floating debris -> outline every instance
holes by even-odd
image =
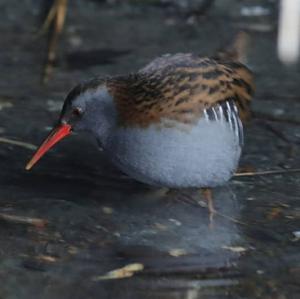
[[[61,102],[63,101],[59,101],[49,100],[47,102],[48,110],[51,112],[59,112],[61,109],[63,103]]]
[[[267,7],[257,6],[246,6],[242,7],[240,12],[242,16],[251,17],[266,16],[270,14],[271,13],[270,9],[266,8]]]
[[[299,241],[300,239],[300,230],[298,231],[294,231],[293,234],[294,238],[293,241]]]
[[[13,106],[14,105],[10,102],[2,101],[4,102],[0,101],[0,111],[2,111],[4,109],[8,108],[12,108]]]
[[[176,219],[170,218],[169,221],[173,223],[177,226],[181,226],[183,224],[181,222]]]
[[[174,257],[178,257],[182,256],[187,255],[187,254],[186,250],[182,249],[171,249],[169,252],[170,255]]]
[[[154,223],[155,230],[156,229],[159,231],[167,231],[168,229],[169,228],[165,225],[160,223]]]
[[[247,251],[247,248],[240,246],[222,246],[223,249],[229,250],[236,253],[243,253]]]
[[[71,246],[68,247],[68,253],[72,255],[78,254],[79,250],[77,247],[71,245]]]
[[[39,228],[42,228],[46,226],[48,222],[47,220],[38,218],[34,218],[23,216],[12,215],[3,213],[0,213],[0,220],[11,223],[19,224],[23,224],[32,225]]]
[[[263,275],[265,273],[264,270],[259,269],[255,272],[259,275]]]
[[[103,206],[102,208],[102,212],[105,214],[109,215],[113,213],[113,209],[112,208],[107,206]]]
[[[36,257],[36,259],[42,261],[42,262],[53,263],[57,261],[58,259],[56,257],[48,255],[40,255]]]
[[[0,137],[0,143],[6,143],[12,145],[23,147],[31,150],[36,150],[37,148],[38,147],[34,145],[26,142],[14,140],[8,138],[2,137]]]
[[[93,281],[97,281],[115,279],[120,279],[132,277],[135,273],[144,270],[144,265],[140,263],[132,263],[134,264],[130,264],[118,269],[110,271],[106,274],[101,276],[97,276],[92,279]]]

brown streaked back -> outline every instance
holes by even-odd
[[[174,120],[185,123],[192,123],[198,120],[202,116],[203,110],[212,107],[217,104],[230,99],[234,100],[238,106],[240,117],[243,119],[248,118],[250,101],[254,91],[253,77],[251,72],[245,65],[233,60],[224,60],[217,58],[200,57],[192,54],[176,54],[159,57],[135,74],[127,76],[122,76],[109,79],[106,83],[109,91],[114,97],[118,109],[121,125],[128,126],[141,126],[145,127],[153,123],[157,123],[163,118]]]

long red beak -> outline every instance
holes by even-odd
[[[68,124],[62,124],[53,129],[49,135],[36,152],[32,158],[28,163],[25,168],[27,169],[25,170],[30,170],[36,162],[38,162],[43,155],[52,147],[58,142],[62,139],[67,136],[71,133],[71,126]]]

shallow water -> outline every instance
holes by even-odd
[[[45,228],[0,222],[0,298],[189,298],[299,298],[300,262],[299,241],[293,233],[300,230],[300,211],[299,207],[300,175],[296,173],[233,178],[229,184],[213,191],[217,212],[212,229],[209,225],[208,214],[199,190],[173,190],[166,194],[157,190],[150,190],[128,178],[112,167],[98,150],[91,136],[80,135],[68,138],[46,155],[31,172],[26,172],[23,167],[33,152],[27,148],[0,142],[0,213],[42,218],[49,222]],[[10,5],[0,2],[6,17],[0,18],[2,46],[0,54],[0,137],[38,144],[45,136],[56,118],[65,94],[77,82],[96,74],[121,73],[135,70],[157,55],[169,52],[192,51],[210,54],[237,29],[249,26],[252,40],[249,51],[249,62],[257,79],[257,94],[253,107],[256,117],[246,127],[246,143],[240,167],[259,170],[296,168],[300,166],[299,143],[299,67],[286,68],[277,61],[275,50],[275,10],[266,18],[242,18],[239,14],[239,7],[233,3],[230,12],[220,4],[207,15],[193,19],[177,10],[159,6],[113,5],[101,5],[95,1],[76,1],[71,4],[65,29],[59,48],[59,60],[52,79],[47,86],[41,86],[40,79],[45,48],[45,39],[32,40],[33,33],[36,28],[39,9],[33,5],[34,1],[27,1],[21,6],[12,1]],[[93,278],[132,263],[144,264],[144,270],[127,279],[97,281]],[[97,60],[86,66],[83,61],[90,51],[104,54],[103,62],[97,54]],[[82,63],[71,63],[74,57]],[[22,23],[26,15],[26,26]],[[79,52],[79,56],[70,55]]]

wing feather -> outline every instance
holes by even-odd
[[[224,61],[217,59],[205,57],[201,57],[191,54],[177,54],[173,55],[165,55],[154,60],[135,74],[112,78],[107,84],[111,93],[113,94],[120,113],[120,121],[125,125],[136,125],[147,126],[152,123],[159,122],[162,118],[166,118],[187,123],[193,122],[203,115],[204,111],[221,103],[232,100],[236,103],[240,117],[244,120],[249,114],[249,110],[250,101],[254,91],[253,76],[251,72],[247,67],[240,63],[235,61]]]

